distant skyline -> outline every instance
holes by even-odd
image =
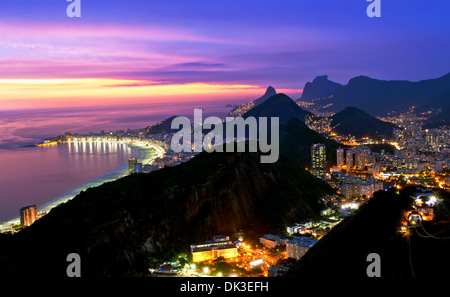
[[[67,1],[61,0],[1,0],[0,5],[0,110],[11,109],[81,106],[212,100],[232,101],[258,98],[270,84],[279,92],[283,92],[295,99],[299,98],[304,84],[319,75],[328,75],[329,79],[344,84],[354,76],[365,75],[378,79],[415,81],[439,77],[450,72],[450,25],[448,1],[402,0],[382,0],[382,18],[369,18],[366,14],[367,1],[363,0],[242,0],[215,1],[205,0],[157,0],[151,1],[81,0],[81,18],[69,18],[66,14]]]

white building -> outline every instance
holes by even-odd
[[[381,168],[380,164],[376,163],[378,164],[371,165],[373,166],[368,167],[367,172],[368,170],[368,174],[371,174],[373,176],[377,176],[381,170]]]
[[[325,145],[321,144],[313,144],[311,147],[311,173],[317,177],[322,178],[320,177],[325,177],[326,169],[326,149]]]
[[[318,240],[313,238],[307,237],[301,236],[303,237],[298,237],[289,241],[286,243],[286,247],[287,257],[289,258],[293,258],[298,260],[304,256],[308,250],[318,242]]]
[[[351,169],[354,165],[354,150],[352,149],[347,149],[346,152],[346,162],[347,168]]]
[[[299,234],[297,233],[303,234],[307,232],[307,227],[306,227],[302,225],[296,225],[294,226],[287,226],[287,233],[290,234]]]
[[[279,245],[284,245],[287,243],[288,239],[285,238],[277,235],[267,234],[264,235],[264,236],[260,238],[260,243],[264,245],[267,248],[274,248]]]
[[[342,166],[344,165],[344,149],[343,149],[339,147],[337,150],[337,166],[341,167]]]

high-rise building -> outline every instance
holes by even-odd
[[[370,148],[366,146],[362,146],[361,148],[364,155],[364,160],[365,166],[372,163],[372,157]]]
[[[353,156],[354,154],[354,150],[352,149],[347,149],[346,154],[346,164],[348,169],[352,168],[354,165],[354,160]]]
[[[340,146],[337,150],[337,166],[341,167],[342,166],[344,165],[344,148],[343,150]]]
[[[135,167],[134,167],[137,162],[137,159],[135,158],[130,158],[128,162],[129,168],[129,173],[134,173],[135,171]]]
[[[355,152],[355,161],[356,169],[359,170],[363,170],[365,167],[365,151],[360,149],[357,149]]]
[[[312,174],[316,176],[317,177],[323,177],[325,176],[326,168],[326,149],[325,145],[321,144],[313,144],[311,148],[311,156]]]
[[[27,206],[20,209],[20,218],[21,226],[25,227],[29,226],[36,221],[37,213],[37,207],[34,205],[30,205],[32,206]]]

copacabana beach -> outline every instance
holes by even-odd
[[[168,118],[173,115],[192,117],[194,109],[199,106],[201,102],[185,102],[170,106],[164,103],[133,106],[113,106],[93,108],[71,108],[0,110],[0,230],[12,222],[18,222],[20,208],[30,205],[36,205],[39,211],[47,211],[53,207],[74,197],[83,190],[117,179],[128,174],[127,165],[129,157],[138,157],[139,163],[147,164],[159,153],[157,148],[129,144],[86,142],[67,144],[60,144],[42,147],[29,147],[30,144],[34,144],[49,138],[69,132],[85,134],[94,133],[104,130],[108,132],[126,129],[140,129]],[[204,116],[213,116],[224,117],[230,109],[222,102],[201,103]]]
[[[27,148],[27,155],[34,158],[31,163],[37,163],[44,162],[42,172],[54,170],[52,165],[45,168],[45,160],[54,161],[61,165],[56,168],[62,172],[66,179],[71,179],[84,173],[79,170],[89,170],[93,167],[97,168],[97,172],[101,172],[102,168],[105,170],[101,175],[90,179],[85,182],[70,188],[66,188],[65,192],[55,197],[50,194],[54,192],[49,190],[49,197],[44,201],[45,198],[37,198],[33,203],[33,199],[27,200],[27,204],[34,204],[38,207],[38,212],[48,212],[53,208],[72,199],[81,192],[89,188],[98,186],[104,183],[116,180],[129,174],[128,163],[128,158],[134,157],[144,165],[150,163],[164,151],[156,146],[152,146],[133,144],[103,143],[83,143],[69,143],[59,144],[54,148]],[[7,220],[0,218],[0,228],[7,228],[14,224],[20,223],[20,218],[17,217]],[[19,210],[25,202],[14,206],[14,212],[19,216]],[[71,183],[61,183],[59,188],[63,188]],[[68,155],[62,158],[66,162],[61,164],[61,155]],[[45,191],[45,185],[41,184],[42,188],[39,192]],[[79,167],[75,167],[72,163],[72,158]],[[111,163],[117,166],[111,170]],[[57,183],[54,183],[53,188],[58,188]],[[53,158],[47,154],[54,154]],[[35,159],[40,156],[40,160]]]

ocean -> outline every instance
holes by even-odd
[[[187,116],[193,118],[193,108],[203,108],[204,117],[213,116],[224,117],[231,108],[221,102],[198,105],[198,103],[190,102],[176,105],[154,104],[147,106],[108,107],[37,110],[18,110],[0,111],[0,224],[19,218],[19,208],[30,205],[37,205],[38,211],[47,210],[61,202],[72,198],[83,189],[116,179],[127,174],[127,162],[130,157],[151,158],[154,151],[116,143],[82,143],[60,144],[42,147],[26,147],[50,137],[64,134],[65,132],[80,133],[134,129],[143,128],[175,115]]]

